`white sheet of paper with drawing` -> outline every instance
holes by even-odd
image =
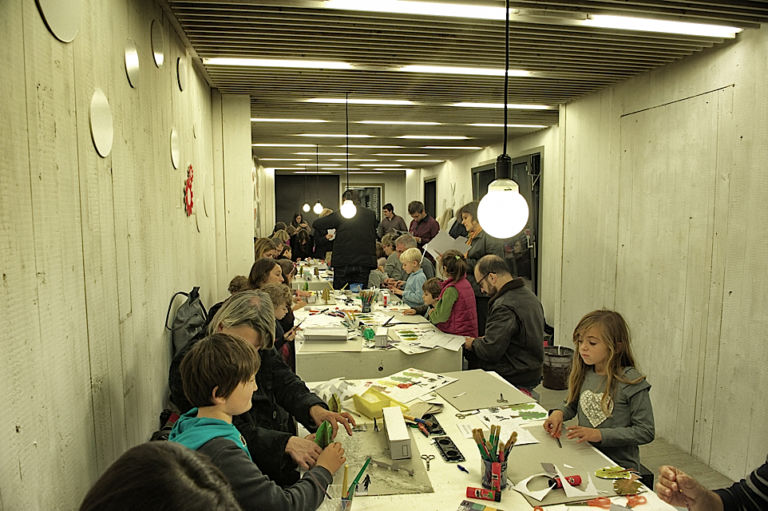
[[[453,351],[458,351],[464,344],[464,337],[445,333],[439,330],[432,330],[430,331],[424,332],[420,339],[420,344],[423,346],[432,346],[441,347]]]
[[[454,249],[463,254],[470,248],[466,245],[467,238],[460,236],[455,239],[451,237],[448,231],[442,230],[425,246],[427,252],[428,252],[437,260],[440,255],[448,250]]]

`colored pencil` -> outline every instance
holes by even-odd
[[[343,498],[347,498],[348,492],[348,486],[347,488],[348,480],[348,473],[349,465],[345,463],[344,469],[343,482],[342,484]]]

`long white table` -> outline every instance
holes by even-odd
[[[509,487],[503,490],[501,503],[466,498],[467,486],[481,487],[481,460],[477,447],[472,439],[464,438],[458,428],[459,423],[467,423],[473,427],[483,427],[477,415],[469,415],[462,419],[458,418],[456,409],[439,396],[428,400],[444,402],[444,411],[436,415],[447,434],[458,447],[467,460],[460,464],[469,470],[469,474],[460,471],[455,464],[443,461],[431,438],[426,438],[416,430],[409,428],[412,438],[421,454],[435,454],[435,459],[431,461],[428,474],[434,493],[384,496],[355,496],[353,503],[354,511],[384,511],[414,509],[421,511],[452,511],[457,509],[462,500],[468,500],[501,510],[532,510],[533,506],[520,494]],[[615,464],[591,446],[562,438],[562,449],[551,449],[555,442],[547,436],[541,425],[543,420],[530,425],[531,432],[541,440],[541,444],[514,446],[509,461],[508,477],[512,479],[516,461],[524,456],[536,458],[541,452],[542,460],[562,465],[578,452],[580,456],[592,456],[594,462],[607,466]],[[674,511],[674,508],[664,503],[652,491],[646,491],[642,494],[647,498],[647,503],[635,508],[636,511]],[[568,506],[563,503],[544,507],[544,511],[588,510],[597,508]],[[327,500],[320,509],[324,511],[339,509],[339,499]],[[340,486],[344,470],[340,470],[335,477],[336,491]],[[613,496],[613,502],[622,506],[626,504],[626,498]],[[335,440],[344,444],[348,436],[341,431]],[[371,422],[367,418],[355,417],[358,423],[364,422],[370,426]],[[560,459],[551,459],[553,451]],[[360,467],[349,467],[355,471]]]

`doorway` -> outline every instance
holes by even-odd
[[[436,179],[431,179],[424,181],[424,204],[426,213],[436,219]]]

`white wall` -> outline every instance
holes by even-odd
[[[0,418],[2,460],[0,464],[0,509],[75,509],[94,480],[124,449],[144,441],[155,428],[166,393],[170,340],[162,325],[171,293],[199,284],[205,305],[211,305],[227,275],[220,275],[219,243],[224,242],[228,262],[251,256],[249,203],[230,190],[250,186],[250,167],[239,169],[238,158],[249,160],[250,147],[215,146],[212,142],[214,132],[225,138],[249,137],[248,109],[238,113],[237,98],[221,100],[222,109],[214,121],[210,89],[190,65],[186,91],[178,91],[175,73],[176,57],[188,58],[159,6],[148,0],[83,1],[79,35],[71,44],[61,43],[49,33],[34,2],[11,0],[0,2],[0,55],[4,66],[0,104],[0,178],[0,257],[3,263],[0,299],[6,305],[1,320],[0,385],[7,402]],[[101,88],[109,99],[114,124],[114,145],[107,159],[96,155],[89,132],[89,103],[95,87]],[[128,37],[137,43],[141,65],[138,89],[131,89],[125,77],[123,54]],[[151,61],[150,22],[161,19],[166,40],[166,62],[158,70]],[[185,216],[181,203],[186,167],[191,163],[194,169],[195,216]],[[181,169],[171,167],[169,140],[172,126],[180,135]],[[214,166],[229,183],[223,194],[214,194]]]
[[[561,297],[557,324],[558,340],[564,344],[581,315],[597,307],[617,308],[625,315],[633,331],[636,356],[651,382],[658,436],[664,437],[736,480],[766,459],[768,411],[759,392],[768,386],[768,343],[762,342],[767,329],[768,265],[768,180],[764,167],[768,157],[768,81],[768,28],[744,31],[736,42],[703,53],[569,104],[561,110],[561,140],[564,164],[564,222]]]

